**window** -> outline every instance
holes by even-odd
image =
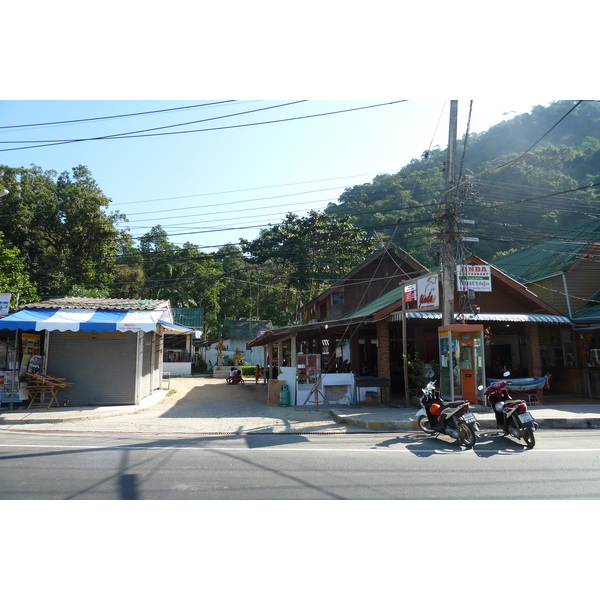
[[[331,296],[331,303],[334,305],[340,305],[344,304],[344,293],[342,292],[333,292]]]
[[[575,350],[571,331],[563,330],[557,335],[550,335],[550,342],[547,346],[542,346],[541,351],[543,368],[549,368],[553,367],[564,368],[573,368],[577,366]]]

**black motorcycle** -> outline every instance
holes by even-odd
[[[453,401],[444,401],[435,393],[434,382],[429,382],[423,392],[420,402],[422,407],[416,415],[418,425],[423,432],[430,434],[438,434],[442,433],[462,442],[467,448],[472,448],[476,442],[476,433],[479,429],[479,425],[475,416],[469,409],[469,402],[461,400]]]

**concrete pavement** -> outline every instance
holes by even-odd
[[[267,387],[250,381],[243,386],[230,386],[219,380],[200,378],[173,378],[171,382],[172,390],[162,390],[143,400],[140,405],[116,406],[44,408],[8,410],[4,408],[0,412],[0,429],[18,430],[33,429],[88,430],[92,428],[115,432],[200,434],[205,433],[225,434],[260,433],[317,433],[375,431],[410,431],[419,429],[414,418],[418,407],[347,406],[323,405],[317,410],[301,407],[284,407],[267,404]],[[600,404],[571,404],[566,398],[564,404],[532,406],[530,411],[541,428],[587,429],[600,428]],[[492,411],[479,406],[473,406],[482,429],[496,429]]]

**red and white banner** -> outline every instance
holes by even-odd
[[[407,302],[412,302],[416,300],[416,291],[417,287],[416,284],[412,284],[408,285],[405,285],[404,290],[404,301]]]

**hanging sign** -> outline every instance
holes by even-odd
[[[456,267],[457,281],[457,291],[462,292],[470,290],[477,292],[492,292],[491,273],[491,267],[488,265],[469,265],[463,264]]]
[[[416,300],[416,291],[417,287],[416,284],[412,284],[408,285],[405,285],[404,290],[404,301],[407,302],[412,302]]]
[[[430,309],[439,308],[440,304],[439,297],[439,280],[438,273],[435,273],[417,280],[417,291],[418,309]]]
[[[11,293],[0,293],[0,316],[4,316],[8,315],[9,311],[9,307],[11,298]]]

